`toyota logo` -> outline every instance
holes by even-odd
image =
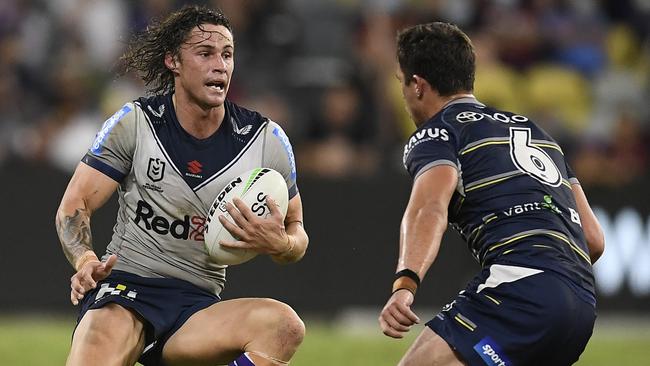
[[[456,117],[457,121],[461,123],[475,122],[480,120],[484,118],[484,115],[481,113],[470,111],[466,111],[459,113]]]

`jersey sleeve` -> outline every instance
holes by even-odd
[[[417,130],[411,137],[406,145],[405,144],[403,163],[408,172],[414,180],[428,170],[436,166],[443,165],[449,165],[454,167],[459,171],[458,160],[457,139],[453,130],[447,127],[429,127]]]
[[[580,183],[574,172],[570,166],[568,162],[565,161],[566,168],[568,179],[568,181],[572,184],[580,184]]]
[[[293,198],[298,193],[297,182],[297,176],[295,160],[293,150],[290,142],[287,136],[281,127],[273,121],[269,121],[265,134],[265,146],[263,156],[263,162],[264,166],[271,168],[281,173],[285,179],[289,192],[289,199]]]
[[[93,143],[86,155],[83,157],[82,162],[98,170],[119,183],[129,174],[131,167],[136,144],[136,118],[135,105],[132,103],[127,103],[107,120],[104,123],[101,129],[97,134]]]

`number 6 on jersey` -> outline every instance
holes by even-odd
[[[562,181],[561,173],[549,155],[541,149],[533,145],[531,141],[531,132],[530,128],[510,127],[510,155],[516,167],[523,172],[533,177],[543,183],[554,187],[558,187]]]

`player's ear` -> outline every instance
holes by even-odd
[[[164,62],[166,67],[174,73],[176,73],[176,70],[178,66],[178,57],[174,55],[170,52],[168,52],[165,56]]]
[[[425,89],[429,85],[427,81],[423,78],[420,76],[416,74],[415,73],[412,77],[413,83],[415,87],[415,91],[418,98],[420,99],[423,97]]]

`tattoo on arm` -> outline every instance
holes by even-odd
[[[62,213],[57,215],[56,224],[57,232],[64,252],[69,262],[74,266],[77,259],[85,252],[92,249],[92,239],[90,225],[90,217],[87,210],[83,208],[77,208],[71,217]]]

